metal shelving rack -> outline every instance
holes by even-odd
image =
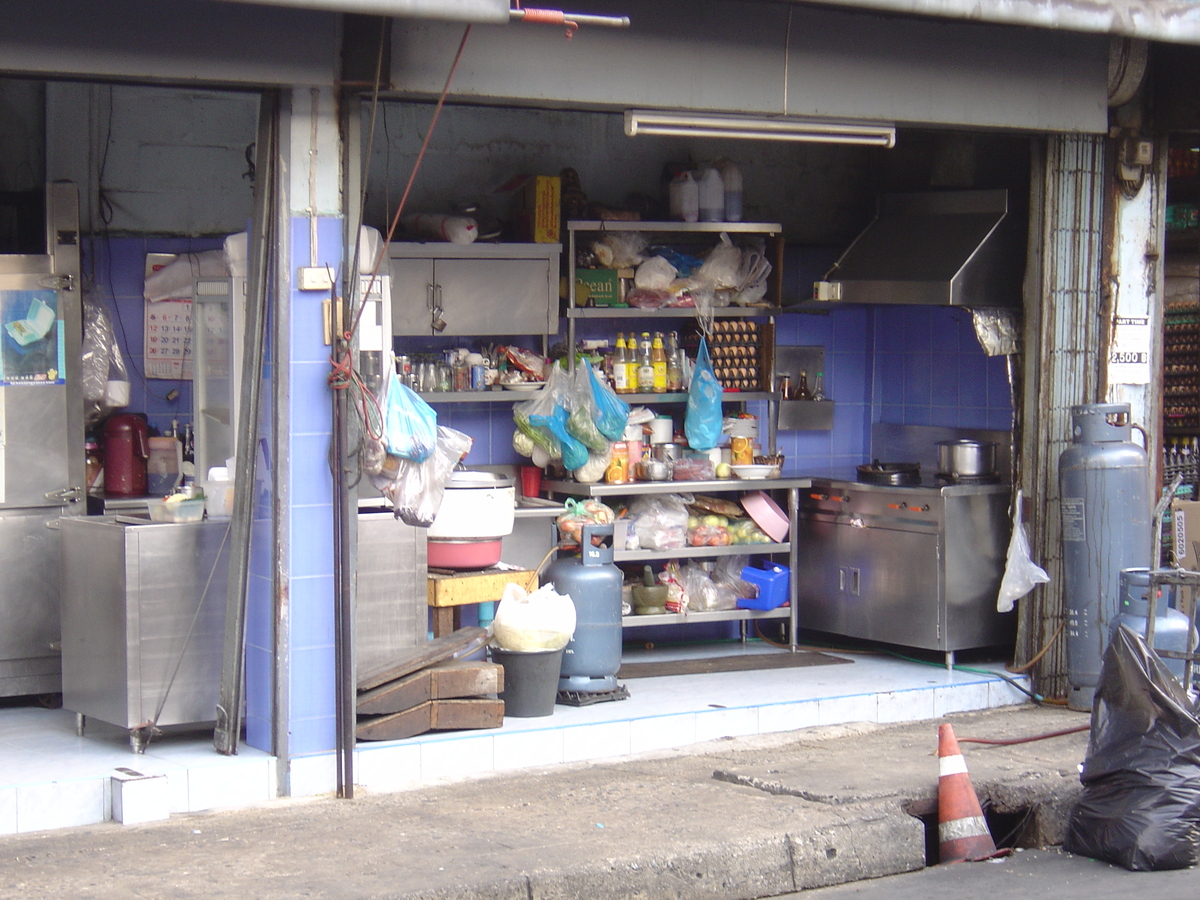
[[[696,319],[697,311],[693,306],[650,310],[627,307],[577,307],[575,291],[577,235],[581,233],[638,233],[686,238],[705,236],[717,238],[722,234],[758,235],[776,239],[783,233],[780,223],[728,222],[722,223],[585,220],[569,220],[567,224],[567,277],[568,293],[565,314],[567,321],[567,347],[576,346],[576,322],[581,319]],[[764,318],[774,325],[775,315],[780,312],[780,276],[782,265],[782,244],[778,241],[772,262],[773,274],[768,293],[774,304],[767,307],[731,307],[717,308],[712,311],[715,318]],[[722,402],[735,403],[762,401],[767,402],[767,444],[769,453],[776,453],[776,430],[780,397],[770,384],[767,391],[726,391]],[[622,396],[627,402],[641,404],[686,403],[687,393],[674,394],[627,394]],[[767,366],[768,378],[773,367]]]
[[[790,649],[797,650],[798,616],[798,550],[795,540],[799,491],[811,487],[812,479],[807,476],[761,479],[727,479],[708,481],[691,481],[637,482],[628,484],[582,483],[570,481],[543,481],[543,488],[552,495],[596,497],[630,496],[684,492],[693,493],[726,493],[735,491],[774,490],[786,491],[790,541],[781,543],[679,548],[671,550],[614,550],[614,562],[642,562],[686,558],[711,558],[739,554],[769,556],[787,554],[790,576],[788,605],[772,610],[748,610],[742,609],[658,615],[635,615],[622,617],[622,627],[633,627],[670,624],[696,624],[721,621],[788,620]]]

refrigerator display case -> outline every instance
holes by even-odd
[[[59,692],[60,688],[60,521],[85,512],[85,470],[83,398],[81,383],[81,308],[79,267],[78,196],[75,184],[59,181],[46,186],[44,254],[0,254],[0,562],[5,576],[0,582],[0,697]]]

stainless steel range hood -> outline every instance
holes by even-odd
[[[1024,257],[1005,189],[889,194],[880,196],[876,217],[843,254],[822,280],[814,285],[815,301],[865,304],[911,304],[974,307],[1019,307]]]

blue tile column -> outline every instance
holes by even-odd
[[[332,436],[332,393],[328,385],[330,350],[323,341],[323,303],[329,292],[297,289],[298,268],[316,266],[341,272],[343,257],[343,220],[341,202],[341,152],[335,92],[330,89],[298,87],[283,95],[280,114],[281,204],[275,215],[278,233],[272,309],[273,356],[269,368],[273,378],[269,414],[263,421],[274,434],[269,480],[274,493],[268,514],[255,524],[255,547],[269,547],[268,553],[253,552],[247,632],[247,741],[253,746],[272,751],[279,757],[281,793],[291,793],[291,759],[334,751],[336,741],[334,614],[334,488],[329,459]]]

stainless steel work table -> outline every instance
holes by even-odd
[[[807,476],[786,476],[766,479],[721,479],[705,481],[677,481],[583,484],[572,481],[544,480],[541,488],[551,495],[605,498],[677,493],[707,494],[758,491],[787,491],[788,541],[783,543],[710,547],[690,547],[673,550],[638,551],[614,550],[614,561],[618,563],[659,559],[712,558],[739,554],[768,555],[787,553],[789,570],[789,602],[786,609],[766,610],[728,610],[691,613],[623,617],[623,626],[630,627],[724,621],[746,621],[787,618],[789,622],[789,644],[792,651],[798,650],[798,545],[796,538],[799,492],[812,486],[812,478]]]

